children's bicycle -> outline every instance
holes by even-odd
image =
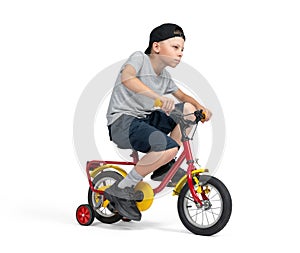
[[[205,114],[200,110],[193,113],[195,117],[195,122],[184,118],[189,115],[184,115],[180,112],[176,112],[182,135],[183,151],[164,178],[156,188],[152,188],[147,182],[141,181],[135,186],[135,191],[141,191],[140,198],[136,200],[137,206],[140,211],[145,211],[151,207],[155,196],[165,188],[185,160],[188,166],[186,175],[182,177],[173,189],[173,195],[178,195],[177,208],[180,219],[184,226],[191,232],[198,235],[209,236],[217,233],[223,229],[230,219],[232,208],[232,202],[230,194],[225,185],[218,179],[208,174],[208,170],[204,168],[196,168],[190,144],[191,139],[187,134],[187,129],[195,124],[194,134],[199,123],[205,120]],[[76,218],[79,224],[85,226],[92,224],[95,218],[101,222],[110,224],[115,223],[121,220],[126,221],[130,221],[111,208],[108,200],[104,196],[104,191],[115,182],[124,178],[128,173],[118,165],[130,165],[134,166],[139,160],[138,152],[133,150],[132,155],[133,162],[117,161],[105,161],[95,160],[87,162],[86,168],[86,172],[89,184],[88,197],[88,204],[83,204],[78,207],[76,211]]]

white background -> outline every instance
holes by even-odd
[[[244,252],[299,252],[298,234],[299,220],[299,127],[299,92],[300,42],[299,27],[300,21],[298,1],[255,1],[136,1],[12,1],[0,3],[0,101],[1,119],[0,130],[1,171],[0,184],[1,252],[16,252],[20,250],[34,252],[72,251],[76,250],[95,251],[126,250],[151,252],[165,245],[168,252],[185,250],[217,252],[227,252],[237,250]],[[116,62],[126,58],[134,51],[146,49],[150,30],[163,22],[174,22],[182,26],[187,37],[185,45],[184,61],[198,70],[209,82],[215,91],[222,105],[226,120],[226,147],[221,165],[216,175],[229,187],[233,201],[232,217],[225,229],[213,237],[196,236],[188,232],[179,221],[176,208],[176,197],[168,196],[157,199],[149,210],[143,213],[142,222],[121,223],[106,225],[95,222],[91,227],[83,227],[77,224],[74,213],[78,205],[87,202],[88,185],[75,156],[72,139],[73,118],[77,102],[86,85],[99,71]]]

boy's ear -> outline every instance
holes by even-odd
[[[154,52],[154,53],[159,54],[160,50],[160,44],[157,42],[153,42],[152,47],[152,48]]]

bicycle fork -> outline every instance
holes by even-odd
[[[194,162],[193,158],[189,141],[183,141],[184,150],[187,164],[188,164],[187,175],[187,181],[193,198],[197,206],[198,204],[201,208],[203,205],[202,201],[199,198],[197,194],[199,192],[204,200],[208,200],[208,199],[205,194],[201,187],[197,189],[197,193],[194,187],[192,173],[191,173],[194,168]],[[194,178],[197,184],[199,183],[198,179],[196,177]]]

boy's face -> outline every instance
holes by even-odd
[[[163,63],[167,66],[173,67],[173,68],[177,66],[180,62],[183,55],[184,45],[184,39],[180,37],[174,37],[160,42],[158,42],[156,46],[154,44],[154,50],[159,53],[158,55]]]

